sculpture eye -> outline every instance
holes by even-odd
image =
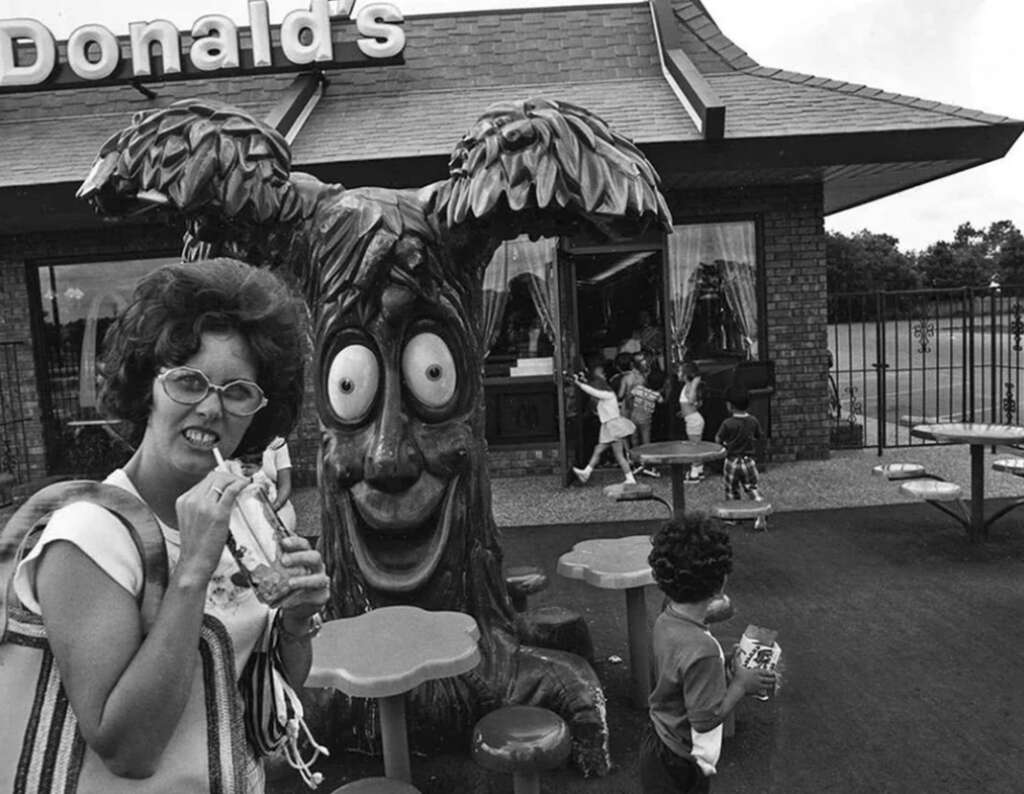
[[[376,356],[368,347],[360,344],[353,344],[345,347],[335,355],[329,369],[327,383],[328,400],[332,409],[341,420],[347,422],[356,422],[365,418],[374,402],[379,383],[379,367]]]
[[[454,358],[448,346],[439,335],[428,332],[418,334],[408,341],[402,355],[402,371],[404,380],[413,396],[427,407],[437,409],[442,408],[449,404],[454,396],[456,387],[456,374]]]

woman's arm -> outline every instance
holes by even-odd
[[[276,486],[277,488],[277,495],[274,501],[273,506],[275,510],[279,510],[288,500],[292,491],[292,469],[289,467],[278,470]]]
[[[83,738],[114,774],[129,778],[146,778],[156,771],[162,753],[177,726],[190,693],[198,656],[197,651],[207,584],[187,575],[173,577],[165,594],[156,623],[144,639],[136,600],[72,543],[58,541],[44,552],[37,569],[37,592],[48,639]]]
[[[219,475],[215,483],[225,494],[219,501],[211,497],[209,477],[177,500],[182,542],[181,557],[171,576],[156,619],[147,636],[143,636],[138,607],[133,597],[72,542],[58,541],[44,549],[36,572],[36,591],[49,642],[83,738],[115,775],[130,778],[146,778],[157,770],[163,752],[178,725],[191,691],[208,584],[225,542],[230,505],[247,480]]]
[[[289,581],[291,592],[282,604],[278,617],[278,627],[279,649],[286,676],[293,688],[298,689],[304,684],[311,665],[311,640],[317,629],[320,611],[329,599],[329,581],[320,552],[310,548],[308,540],[297,536],[281,539],[281,546],[284,552],[280,560],[285,567],[295,572]]]

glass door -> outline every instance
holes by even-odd
[[[632,418],[633,405],[630,393],[639,380],[659,392],[666,386],[667,325],[664,321],[664,295],[661,250],[631,245],[572,249],[561,269],[563,294],[560,305],[573,312],[572,324],[563,319],[565,332],[572,340],[563,342],[567,370],[586,371],[591,382],[620,394],[620,414]],[[597,441],[600,428],[592,400],[577,389],[567,386],[564,404],[567,408],[565,482],[572,482],[571,466],[585,466]],[[666,409],[662,403],[649,421],[651,441],[666,438]],[[613,460],[609,450],[608,463]]]

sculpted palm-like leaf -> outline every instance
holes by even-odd
[[[78,193],[106,215],[121,217],[151,206],[177,212],[186,219],[185,258],[229,255],[284,270],[302,287],[314,318],[314,396],[323,428],[319,459],[323,552],[333,583],[332,617],[353,616],[390,603],[471,613],[480,627],[481,666],[466,676],[423,684],[411,694],[412,735],[423,747],[463,746],[476,719],[501,703],[545,705],[563,715],[572,726],[574,760],[586,774],[609,770],[604,694],[591,667],[575,654],[530,644],[530,624],[516,620],[502,577],[501,551],[491,509],[484,431],[481,329],[483,269],[501,241],[525,233],[534,237],[571,234],[590,226],[612,236],[640,233],[651,224],[671,225],[654,170],[635,146],[583,108],[548,100],[501,103],[489,108],[453,150],[449,179],[415,190],[345,189],[290,170],[290,152],[280,135],[243,111],[206,101],[188,100],[136,119],[106,143]],[[339,697],[333,732],[357,744],[375,741],[373,704]]]
[[[475,223],[497,232],[502,239],[550,229],[556,234],[585,222],[622,234],[634,234],[645,222],[666,220],[670,217],[659,189],[657,175],[642,153],[627,139],[610,129],[600,118],[573,104],[542,99],[498,103],[490,107],[456,146],[449,164],[450,178],[438,187],[436,209],[449,229]]]

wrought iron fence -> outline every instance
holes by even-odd
[[[832,435],[833,447],[897,447],[919,442],[909,436],[912,425],[927,421],[979,421],[1020,424],[1019,402],[1024,331],[1024,286],[993,284],[989,287],[835,294],[828,301]]]
[[[7,473],[12,474],[16,482],[26,482],[29,476],[28,461],[28,445],[25,425],[27,413],[24,402],[25,389],[22,382],[21,373],[22,369],[18,361],[17,351],[25,345],[21,342],[0,342],[0,431],[0,475]]]

